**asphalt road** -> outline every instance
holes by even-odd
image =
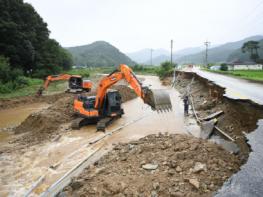
[[[257,83],[242,79],[240,79],[233,77],[227,76],[220,74],[214,73],[198,70],[197,69],[192,71],[196,72],[199,75],[212,81],[216,84],[227,89],[226,90],[225,96],[226,96],[233,99],[248,99],[253,101],[259,104],[263,105],[263,84]]]

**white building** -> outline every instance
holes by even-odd
[[[261,70],[263,69],[263,65],[262,64],[258,64],[254,62],[234,62],[229,64],[228,65],[228,70]]]

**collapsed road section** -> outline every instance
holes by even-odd
[[[227,93],[225,95],[225,89],[213,83],[207,79],[195,73],[187,72],[177,72],[175,87],[183,94],[185,94],[190,83],[191,89],[190,93],[192,96],[192,100],[198,115],[202,120],[214,114],[216,117],[217,127],[221,128],[228,137],[228,140],[231,139],[237,144],[240,150],[238,155],[244,165],[242,166],[240,171],[231,177],[218,192],[216,196],[261,196],[262,194],[263,172],[261,167],[263,159],[262,154],[262,136],[263,130],[262,126],[263,112],[263,105],[258,104],[257,100],[253,101],[245,99],[239,99],[229,98]],[[214,136],[220,135],[224,138],[226,137],[216,129],[213,129],[210,137],[211,137],[213,141]],[[166,79],[168,84],[171,79]],[[261,94],[259,92],[255,94]]]
[[[216,126],[228,136],[235,141],[235,143],[239,146],[240,152],[239,154],[241,159],[245,162],[248,156],[250,149],[246,142],[247,140],[245,134],[253,131],[257,128],[257,124],[258,120],[263,118],[263,106],[257,104],[250,100],[232,99],[224,96],[225,90],[223,87],[216,85],[207,79],[202,77],[195,73],[189,72],[177,72],[176,83],[176,87],[183,97],[189,90],[190,85],[190,90],[189,94],[191,94],[194,106],[197,114],[200,119],[203,120],[210,116],[214,114],[217,122]],[[215,129],[215,133],[219,135],[223,135],[222,134]],[[170,82],[173,80],[168,78],[166,81]],[[221,112],[220,115],[216,113]],[[223,136],[224,138],[227,136]]]

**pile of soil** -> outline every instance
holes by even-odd
[[[111,88],[117,90],[118,90],[121,95],[122,99],[122,102],[125,102],[133,99],[137,97],[136,92],[135,94],[134,90],[129,87],[125,85],[115,85]]]
[[[70,122],[73,118],[74,113],[73,108],[73,101],[74,95],[66,95],[53,103],[53,105],[48,108],[36,113],[34,113],[27,117],[25,121],[22,122],[19,126],[15,128],[15,134],[27,133],[20,139],[23,143],[37,143],[43,141],[47,139],[51,139],[58,134],[60,125]]]
[[[137,141],[133,141],[127,144],[120,144],[114,147],[113,150],[104,156],[92,166],[87,168],[65,188],[61,195],[66,196],[161,196],[210,196],[221,187],[225,180],[229,178],[234,173],[238,171],[241,163],[236,155],[231,154],[215,144],[194,137],[183,135],[169,135],[160,134],[156,135],[150,135]]]

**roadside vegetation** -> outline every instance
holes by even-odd
[[[261,70],[233,70],[235,71],[231,70],[226,71],[220,70],[205,70],[207,71],[217,73],[229,75],[245,79],[250,80],[256,81],[263,82],[263,71]]]
[[[142,65],[136,64],[136,65],[131,67],[133,71],[137,74],[144,75],[156,75],[157,73],[158,67],[156,66]]]
[[[168,61],[164,62],[159,66],[161,67],[157,68],[157,72],[156,70],[158,76],[159,76],[160,79],[164,79],[164,78],[172,75],[174,71],[174,69],[176,66],[176,64],[172,64]]]

